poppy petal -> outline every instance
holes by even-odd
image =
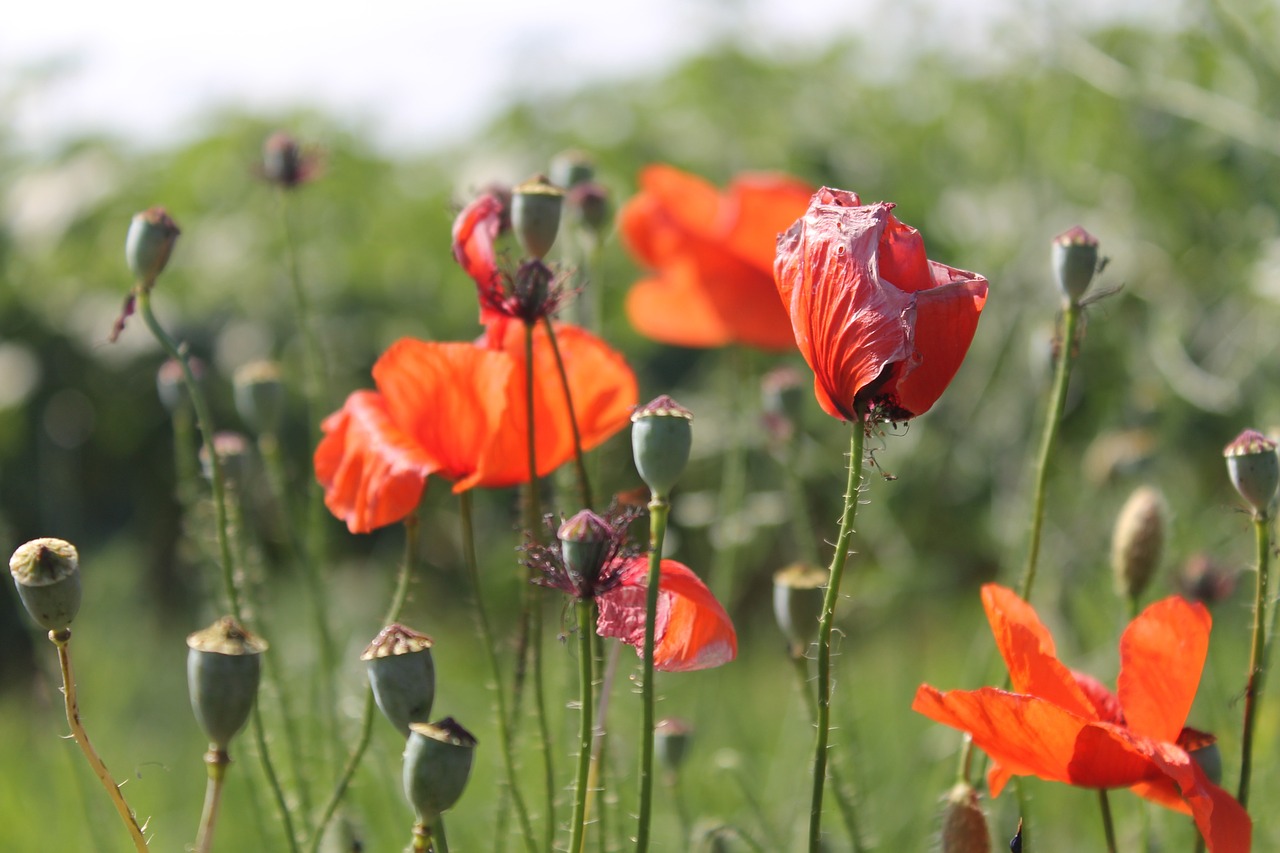
[[[485,194],[478,197],[465,207],[455,220],[452,232],[452,249],[455,260],[473,280],[483,294],[501,288],[500,273],[497,266],[494,245],[501,230],[503,203],[498,197],[491,194]],[[488,311],[482,298],[482,322],[488,319]]]
[[[915,353],[901,374],[896,389],[896,406],[914,417],[928,411],[951,382],[962,363],[976,332],[980,314],[985,304],[988,287],[986,280],[975,274],[930,262],[936,277],[950,277],[952,282],[916,293],[915,324],[913,338]]]
[[[365,533],[407,517],[418,505],[428,476],[438,469],[435,461],[396,424],[382,395],[371,391],[358,391],[349,396],[342,409],[326,418],[322,424],[323,436],[314,455],[315,474],[323,488],[325,504],[334,515],[345,522],[352,533]]]
[[[1210,853],[1249,853],[1251,846],[1252,822],[1246,810],[1226,791],[1211,782],[1198,765],[1185,751],[1173,744],[1159,743],[1153,753],[1153,759],[1178,787],[1186,801]]]
[[[660,564],[659,592],[655,631],[654,667],[662,671],[682,672],[715,667],[733,660],[737,652],[736,633],[726,612],[703,582],[686,566],[674,560],[663,559]],[[599,609],[597,632],[601,637],[614,637],[636,648],[638,654],[643,654],[648,573],[648,560],[644,556],[628,559],[619,577],[618,586],[597,598]]]
[[[727,226],[726,245],[733,253],[756,269],[772,274],[778,236],[789,228],[806,211],[814,189],[807,184],[784,175],[761,173],[748,173],[737,178],[730,184],[719,214],[719,221]]]
[[[1149,606],[1125,629],[1120,642],[1121,667],[1117,687],[1127,724],[1134,732],[1162,741],[1175,743],[1183,728],[1195,697],[1207,653],[1212,620],[1208,610],[1199,603],[1193,604],[1179,597],[1170,597]]]

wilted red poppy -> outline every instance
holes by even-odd
[[[1245,809],[1228,793],[1210,781],[1189,752],[1203,745],[1207,736],[1183,727],[1196,693],[1207,650],[1212,617],[1204,607],[1173,596],[1149,606],[1125,629],[1120,642],[1120,671],[1117,694],[1113,694],[1093,678],[1067,669],[1056,657],[1052,638],[1031,607],[1012,591],[994,584],[982,588],[984,606],[999,648],[1008,666],[1014,693],[994,688],[943,692],[922,684],[911,707],[931,719],[970,733],[975,744],[995,760],[988,779],[992,795],[998,795],[1011,775],[1029,775],[1088,788],[1129,787],[1146,799],[1192,816],[1212,853],[1248,853],[1252,823]]]
[[[437,474],[453,481],[455,493],[475,487],[504,487],[529,481],[526,416],[524,326],[512,325],[501,338],[482,337],[477,343],[437,343],[404,338],[391,346],[372,368],[378,391],[357,391],[321,425],[325,434],[314,455],[317,478],[324,488],[326,506],[354,532],[365,532],[402,519],[416,508],[429,475]],[[575,326],[557,325],[557,339],[568,376],[583,449],[595,447],[626,425],[637,400],[636,379],[622,357],[594,336]],[[539,475],[546,475],[575,455],[568,409],[545,329],[534,330],[536,455]]]
[[[774,351],[790,350],[794,343],[788,319],[771,281],[777,235],[803,213],[813,190],[797,180],[778,175],[750,174],[737,177],[723,194],[698,177],[661,164],[645,168],[639,176],[640,191],[619,213],[620,229],[627,246],[639,262],[656,273],[633,286],[625,305],[632,324],[642,335],[661,342],[690,347],[716,347],[738,342]]]
[[[972,340],[988,292],[984,277],[928,260],[920,233],[893,217],[891,203],[862,205],[854,193],[824,187],[813,196],[807,212],[778,239],[775,272],[777,290],[790,315],[795,341],[815,374],[815,393],[822,408],[833,416],[854,422],[871,415],[888,420],[904,420],[922,414],[932,406],[955,375]]]
[[[733,660],[737,652],[737,638],[730,618],[711,592],[692,570],[675,560],[661,560],[654,654],[654,668],[663,671],[690,671],[715,667]],[[613,587],[595,598],[600,611],[596,630],[600,636],[616,638],[636,648],[638,654],[643,654],[648,574],[648,557],[639,556],[626,559]]]

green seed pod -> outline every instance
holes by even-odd
[[[1052,250],[1052,266],[1057,283],[1065,298],[1074,303],[1078,302],[1086,293],[1097,271],[1099,258],[1097,239],[1077,225],[1054,239]]]
[[[135,215],[132,219],[126,240],[126,262],[138,281],[149,290],[167,264],[174,245],[181,232],[177,225],[169,216],[163,207],[154,207]]]
[[[68,629],[79,610],[82,594],[77,550],[71,543],[55,538],[39,538],[23,544],[12,555],[9,564],[19,596],[32,619],[48,631],[63,631]]]
[[[664,718],[655,725],[654,734],[655,752],[660,764],[670,773],[676,773],[687,758],[694,732],[694,726],[689,721],[679,718]]]
[[[829,575],[827,571],[805,564],[794,564],[775,573],[773,598],[775,618],[780,628],[791,644],[793,654],[802,654],[817,639]]]
[[[570,190],[581,184],[593,181],[595,174],[594,164],[590,156],[581,150],[571,149],[558,154],[551,160],[550,171],[550,182],[565,190]]]
[[[582,510],[560,525],[557,532],[564,566],[575,586],[589,594],[605,563],[614,549],[614,532],[608,521],[590,510]]]
[[[393,623],[382,630],[360,656],[368,665],[368,675],[375,699],[384,716],[407,738],[410,732],[410,723],[428,723],[435,693],[435,671],[431,650],[433,642],[430,637],[416,632],[398,623]]]
[[[1230,478],[1237,491],[1253,508],[1257,514],[1266,514],[1270,505],[1275,498],[1280,481],[1280,458],[1276,454],[1277,444],[1256,430],[1245,430],[1224,449]]]
[[[225,752],[230,741],[247,721],[255,699],[260,677],[260,656],[268,647],[265,641],[251,634],[234,619],[227,616],[188,637],[188,685],[193,710],[197,721],[209,739],[213,749]]]
[[[513,188],[511,216],[513,230],[521,246],[528,255],[535,259],[543,259],[554,244],[558,232],[564,200],[564,191],[550,183],[542,176],[535,177]]]
[[[465,789],[469,776],[477,743],[473,735],[449,716],[434,724],[412,723],[404,755],[403,780],[406,796],[416,812],[419,822],[429,824],[456,803]]]
[[[1184,734],[1179,736],[1179,745],[1183,746],[1205,774],[1214,784],[1221,785],[1223,776],[1222,755],[1214,737],[1198,732],[1194,732],[1195,739],[1200,741],[1203,745],[1187,742],[1186,733],[1192,730],[1184,730]]]
[[[568,191],[567,202],[573,215],[588,231],[593,238],[598,240],[609,225],[612,212],[608,190],[602,185],[593,181],[578,184]]]
[[[692,414],[666,395],[661,395],[632,414],[632,442],[634,462],[640,475],[655,497],[666,498],[684,471],[688,461],[692,439]]]
[[[245,424],[257,433],[274,435],[278,432],[284,415],[286,395],[279,363],[274,361],[261,360],[246,363],[236,370],[233,379],[234,398],[237,411]]]
[[[941,839],[943,853],[989,853],[991,848],[990,837],[985,816],[980,805],[977,791],[969,784],[962,782],[956,784],[945,798]]]
[[[1147,587],[1159,567],[1165,539],[1167,508],[1163,495],[1155,488],[1144,486],[1134,491],[1121,509],[1114,526],[1111,551],[1113,578],[1117,593],[1126,598],[1137,599]]]

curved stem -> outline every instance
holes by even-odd
[[[289,850],[293,853],[298,853],[300,848],[294,827],[290,809],[271,758],[259,707],[256,702],[252,708],[251,720],[252,728],[262,769],[273,795],[286,835]]]
[[[309,853],[318,853],[326,830],[338,808],[371,740],[375,703],[371,688],[366,687],[364,705],[361,716],[359,736],[328,799],[323,807],[320,819],[311,836],[308,846]],[[416,512],[404,519],[405,534],[404,554],[398,571],[396,585],[389,608],[383,620],[384,626],[398,621],[407,599],[413,567],[417,559],[419,526]]]
[[[522,836],[528,853],[537,853],[537,846],[526,808],[517,783],[511,741],[511,733],[506,723],[507,715],[499,665],[492,632],[483,599],[475,551],[470,492],[464,491],[459,496],[464,559],[475,597],[476,613],[481,642],[488,659],[494,688],[497,716],[497,725],[507,784],[521,829]]]
[[[1106,840],[1108,853],[1116,853],[1117,850],[1115,832],[1109,801],[1107,789],[1103,788],[1098,790],[1099,802]]]
[[[148,844],[133,812],[126,802],[118,784],[114,781],[105,765],[92,746],[81,720],[69,648],[71,633],[69,629],[49,632],[49,638],[57,650],[61,669],[66,717],[73,736],[94,773],[103,786],[130,835],[136,851],[143,853],[148,850]]]
[[[218,815],[226,768],[231,763],[227,752],[212,745],[203,757],[208,769],[208,781],[205,800],[199,826],[195,848],[195,853],[207,853],[211,848]]]
[[[649,569],[647,579],[644,646],[643,653],[641,760],[639,775],[639,812],[636,851],[642,853],[648,850],[652,807],[652,771],[655,733],[654,656],[661,559],[670,505],[665,495],[654,493],[649,503],[650,523]]]
[[[840,528],[830,568],[830,575],[824,600],[819,630],[817,670],[817,728],[814,751],[813,780],[809,827],[808,850],[812,853],[821,851],[821,823],[824,791],[827,771],[832,679],[831,642],[835,608],[839,600],[841,582],[849,551],[849,546],[861,483],[862,461],[866,424],[860,421],[853,423],[848,462],[848,476]]]
[[[1266,639],[1267,609],[1269,601],[1270,513],[1260,512],[1255,514],[1254,523],[1257,552],[1257,567],[1250,662],[1245,695],[1245,704],[1242,739],[1241,771],[1237,798],[1242,807],[1247,807],[1250,785],[1255,721],[1266,675]]]
[[[593,731],[592,715],[593,709],[593,677],[592,618],[593,602],[589,599],[578,599],[577,604],[577,614],[579,641],[580,720],[578,765],[574,791],[574,802],[569,853],[582,853],[584,839],[586,804],[588,799],[590,770],[592,761]]]
[[[578,482],[580,498],[583,507],[589,509],[593,507],[593,496],[583,450],[580,431],[567,372],[551,320],[547,317],[542,320],[553,352],[570,422],[573,442],[576,474]]]

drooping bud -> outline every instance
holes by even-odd
[[[273,133],[264,141],[262,175],[270,182],[287,189],[292,188],[303,182],[307,178],[303,155],[297,142],[288,132],[278,131]]]
[[[574,216],[587,230],[592,237],[598,240],[609,225],[612,212],[608,190],[601,184],[594,181],[577,184],[569,190],[567,196],[567,203]]]
[[[163,362],[157,372],[157,394],[162,404],[171,415],[176,414],[179,410],[190,406],[190,400],[186,388],[183,369],[181,363],[175,359],[170,358]],[[198,384],[203,378],[205,369],[203,360],[188,355],[186,362]]]
[[[275,435],[279,430],[285,407],[285,391],[279,362],[267,360],[247,362],[236,370],[233,378],[234,398],[237,410],[244,422],[258,434]]]
[[[692,440],[692,414],[668,396],[661,395],[632,413],[632,442],[634,463],[642,479],[649,487],[654,496],[665,499],[687,466]]]
[[[942,853],[989,853],[991,845],[989,832],[976,790],[969,784],[960,781],[951,789],[945,798],[941,839]]]
[[[1114,526],[1111,547],[1111,563],[1115,587],[1118,594],[1128,599],[1138,600],[1158,569],[1162,556],[1167,524],[1167,505],[1160,491],[1147,485],[1134,490],[1121,510]]]
[[[167,264],[174,245],[181,232],[175,222],[169,216],[163,207],[153,207],[134,216],[131,222],[126,239],[126,261],[131,271],[144,288],[150,289]]]
[[[228,615],[220,619],[207,628],[189,635],[187,642],[189,648],[187,672],[190,697],[196,719],[208,738],[213,749],[225,752],[230,741],[247,721],[257,693],[260,676],[260,656],[267,648],[266,642],[252,634]]]
[[[679,718],[669,717],[661,720],[654,727],[654,742],[655,752],[661,765],[671,774],[677,773],[687,758],[695,727],[689,721]]]
[[[1236,588],[1236,572],[1204,552],[1197,552],[1186,559],[1179,574],[1178,585],[1184,596],[1211,606],[1229,598]]]
[[[77,549],[70,543],[57,538],[38,538],[21,545],[12,555],[9,564],[20,599],[33,620],[48,631],[65,631],[78,613],[82,595]]]
[[[775,618],[780,628],[791,644],[792,654],[802,654],[817,639],[827,583],[829,578],[827,571],[805,564],[794,564],[774,573],[774,608]]]
[[[449,716],[433,724],[412,723],[404,755],[403,780],[406,796],[416,812],[420,823],[429,824],[455,804],[465,789],[469,776],[477,743],[473,735]]]
[[[249,443],[242,434],[229,431],[220,431],[214,434],[212,442],[213,450],[217,457],[225,483],[234,486],[244,483],[249,467]],[[212,482],[213,476],[213,469],[205,446],[202,443],[198,455],[204,477]]]
[[[1076,226],[1054,238],[1052,252],[1052,265],[1056,281],[1063,295],[1073,303],[1078,303],[1087,291],[1097,271],[1099,259],[1098,242],[1096,238],[1080,226]]]
[[[431,649],[433,645],[432,638],[394,622],[382,630],[361,655],[361,660],[367,661],[369,678],[376,703],[385,716],[407,739],[411,723],[428,723],[435,693],[435,671]]]
[[[1225,447],[1224,452],[1231,480],[1237,491],[1251,506],[1257,514],[1264,515],[1275,498],[1280,481],[1280,459],[1276,452],[1277,445],[1260,432],[1247,429]]]
[[[555,241],[558,232],[564,200],[564,191],[551,183],[543,176],[535,177],[513,188],[511,210],[512,228],[521,246],[530,257],[540,260],[549,252]]]
[[[581,150],[571,149],[558,154],[551,160],[550,171],[550,179],[553,184],[567,191],[585,183],[593,181],[595,176],[595,166],[590,156]]]

